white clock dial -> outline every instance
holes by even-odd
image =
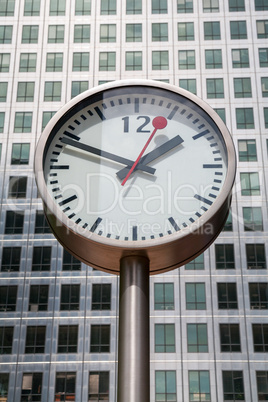
[[[157,249],[159,245],[173,243],[211,223],[211,234],[194,238],[194,255],[204,250],[204,243],[212,242],[223,225],[230,202],[230,193],[235,173],[235,154],[229,133],[215,112],[202,101],[185,91],[171,86],[150,81],[122,81],[118,83],[110,83],[82,94],[68,104],[50,121],[41,138],[37,148],[35,164],[38,185],[53,231],[66,248],[85,261],[102,268],[110,263],[108,258],[120,259],[120,251],[117,256],[115,250],[144,250],[147,256],[152,252],[161,265]],[[97,244],[105,245],[106,261],[102,261]],[[172,246],[171,260],[163,264],[169,266],[174,265],[176,246]],[[77,241],[79,251],[73,251],[72,240]],[[90,254],[80,249],[89,244]],[[59,223],[67,230],[59,228]],[[113,268],[106,268],[113,273]]]
[[[149,95],[141,86],[125,93],[116,90],[106,93],[103,99],[94,101],[70,117],[58,131],[52,140],[47,151],[44,168],[46,184],[52,197],[66,215],[75,223],[101,236],[128,241],[146,240],[169,235],[190,225],[202,216],[217,199],[226,177],[227,165],[226,151],[221,134],[215,125],[212,125],[202,110],[192,103],[181,97],[172,98],[167,91],[152,90]],[[129,171],[154,131],[154,135],[133,171]],[[156,117],[161,117],[158,124]]]

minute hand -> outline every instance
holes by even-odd
[[[130,166],[134,164],[134,161],[114,154],[107,152],[80,142],[64,137],[61,140],[62,143],[66,144],[85,151],[105,158],[111,160],[121,163],[125,165]],[[139,164],[139,169],[149,173],[154,174],[156,169],[153,168],[149,166],[141,164],[140,166]]]
[[[141,167],[145,165],[146,165],[172,149],[181,144],[181,143],[185,141],[178,135],[177,136],[166,142],[160,146],[143,156],[140,161],[137,165],[135,169],[136,170],[142,170]],[[124,179],[128,173],[131,168],[131,166],[127,166],[116,173],[116,174],[120,180]]]

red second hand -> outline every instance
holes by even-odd
[[[138,157],[132,166],[127,175],[121,184],[123,187],[124,185],[135,168],[140,160],[143,154],[151,141],[155,134],[158,129],[162,129],[166,127],[167,123],[166,117],[158,116],[153,119],[152,123],[154,127],[154,129]]]

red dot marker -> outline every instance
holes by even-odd
[[[162,129],[166,127],[167,125],[167,120],[166,118],[161,116],[158,116],[153,119],[152,123],[155,129]]]
[[[165,117],[161,116],[158,116],[154,118],[152,122],[154,129],[138,157],[132,166],[127,175],[121,184],[123,187],[124,185],[135,168],[140,160],[143,154],[151,141],[155,134],[158,129],[162,129],[166,127],[167,125],[167,120]]]

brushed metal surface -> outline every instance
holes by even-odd
[[[149,325],[149,259],[138,256],[131,256],[120,259],[120,287],[119,310],[119,327],[118,360],[118,402],[149,402],[150,398],[150,370]]]

